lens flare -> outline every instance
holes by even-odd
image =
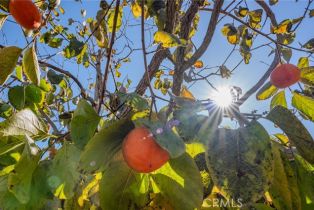
[[[233,97],[234,98],[229,87],[225,86],[221,87],[220,87],[213,91],[210,97],[215,103],[216,105],[220,107],[225,108],[231,105],[233,101]]]

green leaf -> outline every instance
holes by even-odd
[[[54,195],[60,199],[71,199],[74,194],[74,189],[79,179],[78,165],[79,163],[80,151],[72,144],[68,143],[64,143],[61,149],[57,153],[53,160],[50,168],[49,173],[48,183]]]
[[[94,134],[100,120],[100,118],[97,114],[93,108],[87,101],[83,100],[81,100],[77,106],[77,108],[74,112],[74,114],[71,123],[71,137],[74,143],[78,148],[83,149],[84,147],[90,139]]]
[[[119,94],[121,102],[125,102],[126,104],[134,109],[134,111],[142,111],[148,109],[149,109],[149,105],[146,99],[141,96],[138,94],[134,92],[132,93],[122,93],[120,92]]]
[[[269,82],[267,82],[258,92],[256,95],[256,99],[259,100],[265,100],[271,97],[276,94],[276,93],[278,90],[279,89],[274,86]]]
[[[8,15],[0,13],[0,29],[1,29],[8,16]]]
[[[15,196],[21,203],[26,204],[30,199],[30,195],[32,175],[37,166],[40,159],[40,156],[39,149],[31,138],[27,136],[25,136],[26,144],[23,152],[21,156],[21,157],[17,163],[14,168],[14,172],[9,173],[8,182],[9,191],[13,193]]]
[[[44,99],[44,92],[38,87],[33,84],[26,86],[25,90],[26,100],[28,102],[38,104],[42,103]]]
[[[171,158],[176,158],[183,154],[185,151],[185,145],[183,141],[177,133],[176,133],[174,128],[170,128],[166,125],[163,123],[158,121],[154,122],[149,121],[145,119],[141,120],[145,126],[149,128],[149,129],[153,134],[157,143],[164,149],[167,150]]]
[[[33,46],[27,49],[24,54],[23,59],[22,66],[23,64],[23,70],[28,79],[36,85],[39,85],[40,83],[40,68],[39,66],[35,48],[34,44]]]
[[[20,55],[22,51],[23,50],[19,48],[14,46],[10,46],[12,47],[7,47],[0,49],[0,70],[1,68],[0,77],[0,85],[4,84],[8,78],[12,73],[15,68]]]
[[[304,96],[295,92],[293,93],[292,104],[293,106],[305,115],[312,121],[314,122],[314,99],[310,97]]]
[[[47,135],[48,131],[48,129],[46,125],[29,109],[24,109],[12,116],[8,119],[5,121],[0,123],[0,136],[21,135],[26,135],[30,136],[35,139],[36,138],[41,138]]]
[[[80,54],[84,47],[84,42],[79,41],[78,39],[74,37],[75,38],[70,39],[70,42],[68,46],[63,50],[65,58],[72,58],[78,56]]]
[[[88,142],[83,151],[80,158],[80,166],[84,171],[91,172],[101,169],[102,170],[106,167],[115,154],[121,149],[122,142],[126,135],[134,128],[134,124],[129,120],[121,120],[109,123],[108,121],[104,128],[103,128]]]
[[[291,48],[281,48],[281,52],[283,57],[288,64],[292,56],[292,52]]]
[[[301,200],[298,187],[297,178],[294,173],[293,169],[284,153],[281,152],[279,145],[273,143],[274,150],[273,151],[274,157],[274,176],[271,187],[270,186],[269,192],[271,196],[272,202],[276,209],[281,209],[290,210],[301,209]]]
[[[313,86],[314,86],[314,67],[312,66],[304,68],[301,69],[301,82],[308,85]]]
[[[305,43],[302,47],[310,50],[314,49],[314,38],[311,39]]]
[[[23,86],[15,86],[11,88],[10,88],[8,92],[8,98],[13,107],[19,110],[23,109],[25,104],[25,90]]]
[[[304,68],[309,67],[309,58],[307,57],[300,57],[298,61],[297,67],[300,69]]]
[[[170,159],[163,167],[152,173],[152,179],[154,184],[162,196],[164,200],[168,201],[174,209],[187,210],[196,209],[200,209],[203,199],[203,186],[201,177],[197,167],[193,159],[186,153],[175,159]]]
[[[276,106],[279,105],[284,107],[287,108],[287,104],[285,95],[285,91],[281,91],[279,92],[272,98],[270,106],[270,109],[272,109]]]
[[[230,198],[236,199],[241,198],[243,203],[247,203],[254,202],[261,198],[264,192],[267,191],[272,179],[273,166],[272,161],[272,154],[270,140],[269,136],[265,129],[258,122],[254,121],[246,127],[235,130],[227,129],[218,129],[213,137],[209,141],[207,153],[207,160],[208,168],[215,185]]]
[[[267,115],[267,119],[271,120],[273,122],[283,130],[288,137],[291,142],[295,145],[300,155],[305,159],[311,163],[314,163],[314,142],[311,136],[311,135],[298,119],[298,118],[287,109],[281,106],[277,106]]]
[[[3,155],[4,155],[13,151],[25,144],[25,141],[23,136],[9,136],[5,137],[1,137],[0,144],[0,156]],[[6,142],[5,140],[6,138]]]
[[[298,184],[302,202],[302,210],[312,210],[314,207],[314,166],[310,164],[301,157],[299,155],[295,155],[295,161],[296,162],[292,163],[292,166],[295,170],[296,177],[298,178]]]
[[[109,32],[113,32],[114,22],[115,11],[116,9],[114,8],[112,9],[110,9],[107,16],[108,17],[107,20],[108,28]],[[119,7],[118,12],[118,14],[116,26],[116,30],[117,32],[120,28],[122,24],[123,7]]]
[[[144,174],[139,174],[130,169],[125,162],[122,157],[117,157],[118,160],[112,161],[108,167],[104,172],[103,177],[100,183],[99,190],[100,202],[100,206],[104,209],[111,209],[128,210],[130,206],[134,206],[134,202],[139,207],[143,207],[147,202],[148,198],[149,182],[148,175]]]
[[[32,175],[30,198],[29,202],[26,205],[26,209],[42,209],[45,204],[47,203],[48,199],[52,198],[52,196],[50,192],[50,188],[47,181],[48,177],[49,169],[51,162],[46,160],[42,161],[41,161],[35,170]]]
[[[58,74],[54,71],[53,70],[49,70],[47,74],[47,76],[49,80],[51,83],[52,84],[60,84],[64,77],[62,74]]]

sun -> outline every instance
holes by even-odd
[[[232,96],[230,88],[227,86],[223,86],[218,88],[216,89],[218,90],[213,90],[213,91],[210,95],[210,99],[212,99],[217,106],[224,108],[228,107],[233,103],[233,99],[234,97]]]

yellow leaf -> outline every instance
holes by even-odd
[[[278,34],[289,33],[292,26],[292,20],[288,19],[287,19],[283,21],[278,25],[279,26],[273,28],[273,33]]]
[[[202,68],[203,66],[203,62],[200,60],[199,60],[195,62],[194,65],[195,68]]]
[[[184,86],[181,91],[180,96],[186,99],[188,99],[194,101],[196,100],[192,93],[187,89],[188,88]]]
[[[230,44],[238,44],[240,39],[239,38],[239,37],[236,33],[235,35],[227,36],[227,39]]]
[[[174,73],[174,70],[170,70],[169,73],[169,75],[172,75],[170,76],[174,75],[175,71]]]
[[[131,6],[131,10],[133,15],[134,15],[135,18],[137,18],[141,16],[141,11],[142,13],[141,6],[136,2],[134,2]]]
[[[245,8],[241,7],[240,6],[239,11],[238,13],[240,17],[245,17],[248,13],[249,12],[248,8]]]
[[[90,196],[91,196],[99,191],[99,181],[100,181],[102,177],[102,173],[100,172],[99,172],[95,174],[93,179],[92,180],[83,190],[81,195],[78,199],[78,203],[82,208],[84,205],[84,201],[88,201]]]
[[[172,34],[168,33],[164,31],[157,31],[154,35],[154,39],[155,43],[161,43],[163,47],[168,48],[178,46],[185,45],[186,40],[183,40],[185,41],[179,39],[175,36]]]

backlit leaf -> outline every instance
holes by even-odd
[[[261,198],[263,193],[267,191],[272,178],[273,165],[272,162],[272,151],[269,136],[265,129],[257,122],[254,121],[246,127],[234,130],[222,128],[217,130],[214,136],[209,141],[206,159],[207,157],[208,168],[215,185],[229,197],[234,199],[241,198],[243,203],[254,202]]]
[[[225,24],[221,30],[221,31],[224,36],[232,36],[237,34],[238,32],[236,27],[232,24]]]
[[[40,68],[38,62],[36,53],[35,49],[35,45],[33,45],[33,46],[27,49],[24,54],[23,59],[23,63],[22,61],[23,66],[23,70],[28,79],[36,85],[39,85],[40,83]]]
[[[0,77],[0,85],[4,84],[8,78],[12,73],[15,68],[20,55],[22,51],[23,50],[19,48],[14,46],[10,46],[12,47],[8,47],[2,48],[0,50],[0,70],[1,68]]]
[[[297,67],[300,69],[304,68],[309,67],[309,58],[307,57],[300,57],[298,61]]]
[[[279,89],[274,86],[269,82],[267,82],[258,92],[256,95],[256,99],[259,100],[265,100],[271,97],[276,94],[276,93],[278,90]]]
[[[117,158],[108,167],[105,171],[99,187],[100,201],[100,206],[104,209],[112,209],[127,210],[136,203],[138,207],[144,206],[148,199],[148,194],[149,180],[148,175],[144,174],[139,174],[130,169],[122,158],[120,153]]]
[[[33,138],[40,137],[47,135],[48,130],[46,125],[29,109],[24,109],[14,115],[5,121],[0,123],[0,136],[21,135],[27,135],[33,137]]]
[[[292,101],[292,105],[305,115],[312,121],[314,121],[314,99],[310,97],[304,96],[295,92],[294,91]]]
[[[314,67],[312,66],[308,67],[306,67],[301,69],[301,82],[305,83],[305,84],[313,86],[314,84]]]
[[[154,184],[158,188],[159,192],[165,200],[169,202],[173,209],[187,210],[194,209],[199,209],[202,203],[203,197],[203,186],[200,174],[196,165],[192,158],[186,153],[175,159],[170,159],[163,167],[152,173],[152,177]]]
[[[285,91],[281,91],[279,92],[274,96],[272,98],[270,106],[270,109],[273,109],[274,107],[279,105],[284,107],[287,108],[287,104],[285,95]]]
[[[172,34],[168,33],[164,31],[157,31],[154,35],[154,42],[157,43],[161,43],[163,47],[168,48],[172,47],[186,45],[179,38]]]
[[[116,9],[114,8],[112,9],[110,9],[107,16],[108,17],[107,20],[108,28],[109,32],[113,32],[114,22],[115,11]],[[117,32],[120,28],[122,24],[123,7],[119,7],[118,12],[117,20],[116,25],[116,30]]]
[[[196,100],[193,94],[188,90],[186,86],[184,86],[181,91],[180,94],[180,96],[186,99],[194,101]]]
[[[295,145],[300,155],[305,159],[311,163],[314,163],[314,142],[311,136],[311,135],[303,125],[294,114],[293,114],[287,109],[281,106],[277,106],[267,115],[267,119],[271,120],[273,122],[283,130],[288,137],[291,142]]]

